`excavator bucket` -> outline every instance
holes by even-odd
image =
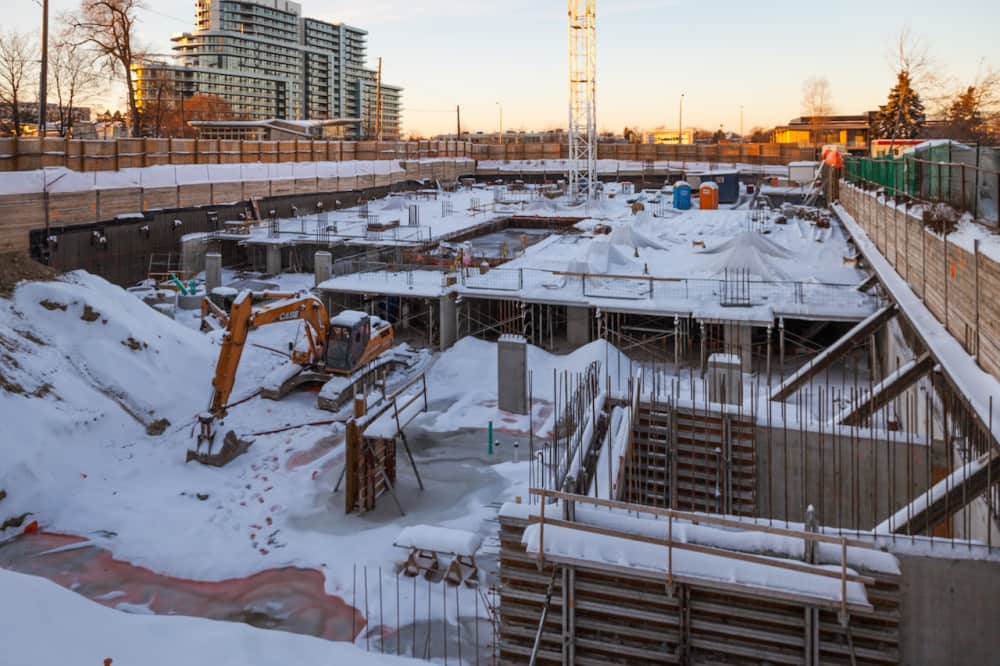
[[[238,437],[234,431],[228,431],[224,438],[222,448],[217,452],[212,454],[210,445],[207,451],[203,452],[199,450],[188,450],[186,462],[195,461],[206,466],[222,467],[240,455],[246,452],[253,443],[253,440],[245,440]]]

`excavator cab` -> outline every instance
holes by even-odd
[[[348,310],[340,313],[330,321],[330,331],[326,362],[327,368],[335,372],[351,372],[360,365],[367,349],[371,338],[371,322],[369,317],[366,313]]]

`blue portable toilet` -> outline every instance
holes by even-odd
[[[692,206],[692,189],[689,183],[685,181],[677,181],[673,187],[673,208],[680,210],[689,210]]]

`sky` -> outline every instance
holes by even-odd
[[[827,77],[836,113],[859,113],[882,105],[895,78],[886,55],[897,33],[906,26],[926,42],[942,73],[956,84],[974,79],[983,61],[1000,69],[999,3],[953,0],[944,7],[936,0],[911,0],[904,2],[841,0],[835,3],[773,1],[768,3],[722,0],[711,3],[683,3],[672,0],[598,0],[598,127],[620,133],[625,126],[677,127],[680,95],[684,94],[684,125],[739,132],[741,105],[745,130],[784,123],[801,114],[802,82],[811,77]],[[567,126],[568,110],[566,4],[560,0],[301,0],[305,16],[358,26],[369,31],[369,67],[382,56],[384,82],[404,86],[404,131],[426,135],[455,131],[455,105],[461,105],[463,131],[494,131],[499,123],[499,101],[507,129],[542,129]],[[154,53],[169,53],[171,34],[193,28],[194,0],[147,0],[138,31],[142,42]],[[6,30],[38,32],[41,10],[35,0],[7,0]],[[96,99],[94,106],[124,107],[122,89],[113,87],[107,98]],[[52,17],[78,6],[80,0],[50,0]]]

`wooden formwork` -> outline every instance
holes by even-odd
[[[659,404],[643,403],[637,415],[630,454],[627,458],[626,476],[622,491],[629,501],[652,506],[750,516],[755,515],[757,482],[756,474],[755,425],[751,417]]]
[[[363,437],[360,426],[352,419],[347,425],[345,475],[347,484],[345,509],[347,513],[358,512],[362,513],[374,509],[380,496],[391,489],[389,484],[396,484],[396,444],[394,439]]]
[[[872,611],[852,613],[845,628],[835,610],[789,599],[720,584],[681,582],[669,588],[662,574],[596,564],[568,563],[547,558],[540,569],[537,556],[527,554],[520,540],[529,521],[500,517],[500,617],[499,648],[501,664],[524,664],[529,662],[550,583],[553,589],[536,663],[541,664],[689,664],[891,664],[899,662],[899,577],[863,572],[875,582],[865,586]]]

